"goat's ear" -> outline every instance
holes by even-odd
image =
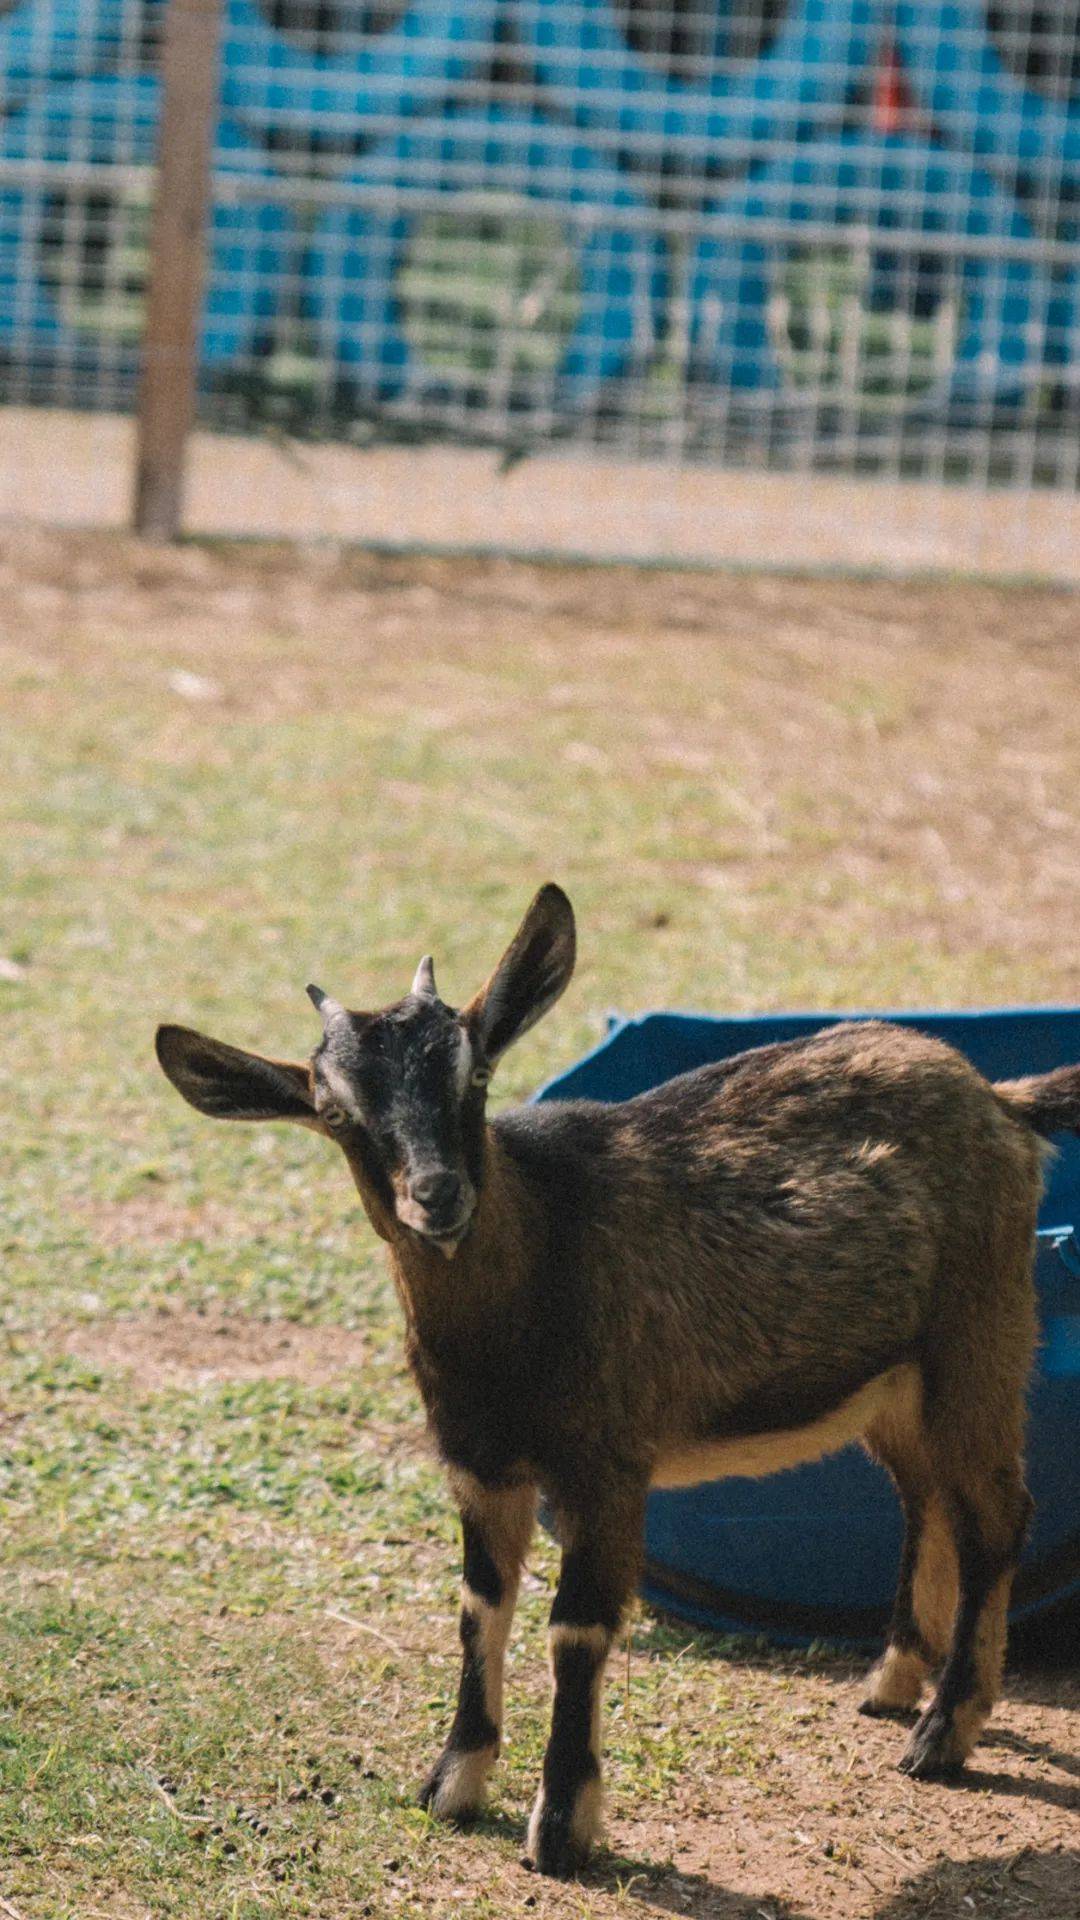
[[[513,940],[492,976],[463,1012],[487,1061],[494,1063],[504,1050],[540,1019],[561,996],[571,977],[575,963],[576,943],[574,914],[569,899],[559,887],[549,883],[538,892]]]
[[[238,1049],[184,1027],[163,1024],[156,1032],[156,1056],[168,1079],[191,1105],[212,1117],[236,1120],[290,1120],[323,1130],[315,1112],[310,1068],[304,1063],[273,1060]]]

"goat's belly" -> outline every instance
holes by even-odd
[[[727,1477],[761,1477],[818,1459],[862,1437],[872,1426],[898,1421],[906,1426],[917,1420],[921,1385],[917,1367],[907,1362],[876,1376],[833,1408],[808,1424],[743,1435],[732,1435],[673,1449],[660,1457],[652,1478],[653,1487],[684,1487]]]

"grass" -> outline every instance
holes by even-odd
[[[456,1528],[401,1361],[398,1314],[358,1203],[322,1144],[299,1132],[213,1128],[179,1105],[152,1062],[154,1021],[177,1017],[271,1051],[303,1052],[313,1040],[307,978],[358,1004],[396,996],[429,946],[447,995],[461,999],[488,971],[536,882],[557,875],[577,900],[583,933],[579,981],[508,1062],[499,1095],[518,1098],[597,1039],[604,1007],[901,1004],[1080,998],[1073,909],[1077,871],[1075,604],[1051,595],[670,578],[192,548],[164,556],[117,542],[36,538],[2,553],[9,637],[0,655],[6,769],[0,800],[4,1212],[0,1227],[0,1910],[34,1920],[252,1920],[273,1915],[597,1915],[649,1911],[856,1914],[895,1868],[865,1852],[866,1805],[891,1735],[849,1721],[854,1667],[833,1654],[779,1655],[641,1618],[612,1676],[607,1732],[616,1840],[590,1883],[560,1890],[525,1878],[516,1862],[544,1735],[543,1629],[554,1555],[538,1541],[511,1663],[512,1732],[488,1823],[472,1837],[445,1834],[408,1802],[447,1721],[455,1688]],[[792,1870],[793,1834],[816,1821],[815,1869]],[[693,1853],[724,1809],[723,1870]]]

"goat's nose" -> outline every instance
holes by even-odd
[[[410,1183],[411,1197],[427,1210],[437,1213],[447,1214],[456,1209],[460,1202],[462,1194],[462,1185],[458,1176],[451,1172],[431,1172],[419,1176]]]

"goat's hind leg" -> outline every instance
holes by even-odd
[[[899,1766],[914,1778],[927,1778],[957,1770],[970,1754],[1000,1691],[1006,1643],[1008,1601],[1033,1506],[1023,1479],[1025,1392],[1035,1334],[1034,1293],[1031,1276],[1034,1216],[1034,1195],[1028,1216],[1011,1201],[997,1217],[991,1269],[994,1284],[984,1289],[978,1314],[971,1302],[970,1273],[945,1296],[956,1304],[951,1323],[943,1325],[935,1357],[938,1370],[925,1399],[924,1438],[940,1509],[947,1519],[955,1547],[959,1593],[948,1654],[934,1698],[917,1723]]]
[[[951,1525],[934,1485],[921,1430],[921,1421],[916,1417],[906,1430],[885,1427],[866,1436],[867,1448],[887,1467],[896,1486],[903,1508],[905,1527],[897,1591],[882,1656],[871,1671],[860,1711],[868,1716],[903,1716],[918,1708],[931,1669],[943,1661],[948,1647],[956,1605],[957,1583],[956,1558]]]
[[[1032,1507],[1017,1463],[992,1471],[980,1497],[954,1488],[947,1497],[955,1535],[959,1580],[959,1599],[950,1651],[934,1698],[917,1723],[899,1767],[914,1778],[932,1778],[958,1770],[970,1754],[999,1693],[1005,1651],[1009,1594]]]
[[[914,1582],[924,1519],[924,1505],[921,1499],[915,1504],[904,1498],[905,1529],[898,1586],[882,1655],[868,1676],[866,1694],[860,1704],[860,1713],[876,1717],[903,1716],[919,1706],[929,1669],[929,1651],[918,1628],[914,1607]]]
[[[504,1657],[517,1597],[521,1568],[535,1522],[536,1496],[535,1487],[489,1490],[465,1476],[454,1482],[461,1506],[464,1559],[460,1627],[463,1661],[455,1716],[443,1751],[420,1791],[420,1805],[438,1817],[463,1825],[480,1813],[489,1775],[499,1754],[502,1726]]]

